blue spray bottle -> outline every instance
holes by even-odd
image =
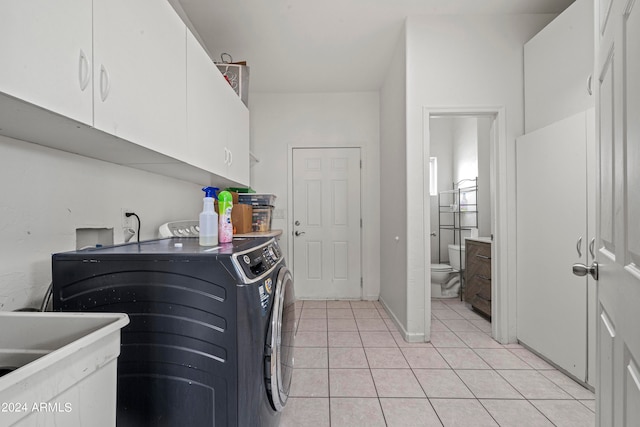
[[[199,244],[202,246],[214,246],[218,244],[218,216],[214,207],[214,199],[216,196],[216,192],[220,188],[212,187],[206,187],[202,189],[205,193],[203,210],[200,214],[199,219]]]

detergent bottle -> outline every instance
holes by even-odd
[[[214,199],[216,195],[216,191],[220,189],[214,187],[205,187],[202,189],[205,193],[203,210],[200,214],[199,219],[199,244],[202,246],[214,246],[218,244],[218,215],[214,208]]]
[[[219,226],[218,230],[220,243],[228,243],[232,242],[233,236],[233,228],[231,216],[233,205],[233,201],[231,193],[227,191],[223,191],[218,194],[219,218]]]

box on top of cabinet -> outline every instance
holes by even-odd
[[[227,81],[236,93],[248,108],[249,68],[243,60],[243,62],[227,63],[216,63],[216,65]]]

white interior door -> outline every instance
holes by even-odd
[[[599,36],[596,69],[597,82],[598,166],[599,177],[597,199],[597,261],[599,265],[599,279],[597,287],[598,309],[597,417],[600,427],[640,426],[640,118],[640,2],[631,0],[596,0],[596,10],[599,14],[596,24]]]
[[[361,299],[361,255],[360,148],[294,148],[293,153],[293,252],[293,272],[297,298],[332,299]]]
[[[573,262],[587,262],[587,174],[587,114],[583,112],[518,138],[517,143],[517,335],[520,341],[584,382],[587,378],[587,279],[573,275],[570,267]]]

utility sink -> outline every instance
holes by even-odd
[[[128,315],[124,314],[92,313],[66,313],[0,312],[0,426],[116,426],[117,359],[120,353],[120,330],[129,323]]]

